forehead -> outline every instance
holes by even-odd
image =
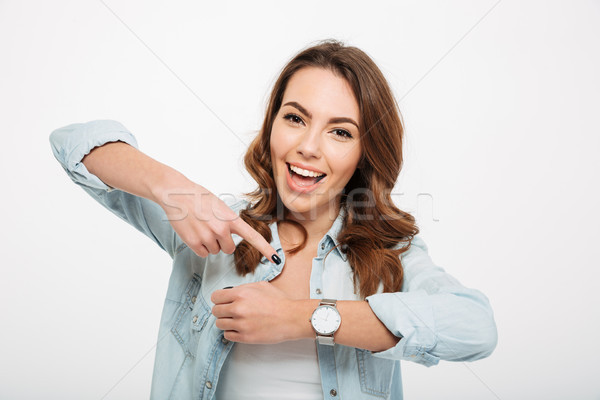
[[[324,117],[348,117],[359,121],[359,107],[352,90],[347,81],[343,78],[335,75],[329,70],[312,67],[305,67],[296,72],[290,79],[284,93],[282,105],[289,101],[295,101],[299,103],[313,114],[313,118]]]

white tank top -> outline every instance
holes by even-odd
[[[292,341],[288,341],[276,344],[254,344],[234,343],[220,373],[215,395],[215,400],[276,400],[323,400],[320,374],[315,339],[308,338]]]

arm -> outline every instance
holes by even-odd
[[[129,193],[159,203],[161,189],[168,181],[171,185],[181,181],[182,185],[190,183],[185,176],[174,169],[153,159],[140,151],[135,147],[119,140],[118,142],[110,142],[95,148],[81,160],[89,172],[97,177],[110,187],[122,190]]]
[[[490,305],[486,297],[479,291],[462,286],[456,279],[434,264],[427,252],[427,246],[420,237],[416,235],[409,250],[401,255],[405,274],[403,292],[375,294],[367,297],[365,301],[338,301],[338,308],[343,321],[335,335],[335,343],[370,350],[375,357],[410,360],[428,366],[437,364],[440,359],[452,361],[473,361],[490,355],[497,343],[497,331]],[[304,322],[298,329],[298,337],[314,337],[314,332],[308,321],[319,300],[297,300],[295,304],[296,320]]]
[[[278,262],[276,252],[264,238],[244,221],[220,199],[203,187],[194,183],[175,170],[149,157],[138,150],[135,138],[120,122],[108,120],[97,120],[82,124],[73,124],[53,131],[50,140],[54,154],[72,180],[105,207],[153,240],[173,258],[185,245],[202,258],[222,251],[230,255],[237,248],[231,235],[236,234],[245,239],[265,256],[274,262]]]
[[[123,125],[116,121],[106,120],[98,120],[85,123],[76,123],[54,130],[50,136],[50,143],[54,155],[70,178],[93,198],[109,210],[150,238],[173,257],[182,243],[167,219],[164,211],[155,201],[162,186],[169,180],[184,181],[185,177],[171,168],[152,159],[139,151],[136,139]]]
[[[367,301],[338,300],[336,303],[337,308],[341,316],[342,323],[334,335],[335,343],[351,347],[355,347],[372,351],[383,351],[396,345],[400,339],[393,334],[388,329],[377,317],[372,310]],[[297,338],[315,338],[315,333],[309,321],[315,308],[319,305],[320,299],[303,299],[294,301],[296,317],[293,319],[302,322],[298,328]]]

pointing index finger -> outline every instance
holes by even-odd
[[[237,218],[232,221],[232,227],[231,232],[237,234],[246,240],[262,254],[268,259],[278,265],[282,262],[275,250],[266,240],[261,234],[254,229],[241,218]]]

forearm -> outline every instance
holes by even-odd
[[[185,176],[174,169],[153,159],[129,144],[120,142],[110,142],[95,148],[83,158],[82,162],[88,170],[109,186],[160,203],[163,191],[168,185],[182,187],[191,183]]]
[[[367,301],[338,300],[336,304],[341,316],[342,323],[334,335],[334,339],[335,343],[347,346],[369,350],[374,352],[386,350],[396,345],[400,339],[391,333],[381,321],[377,317],[372,310]],[[315,333],[310,322],[313,310],[319,305],[320,300],[316,299],[309,299],[307,300],[295,300],[295,320],[299,322],[297,333],[298,338],[315,338]]]

